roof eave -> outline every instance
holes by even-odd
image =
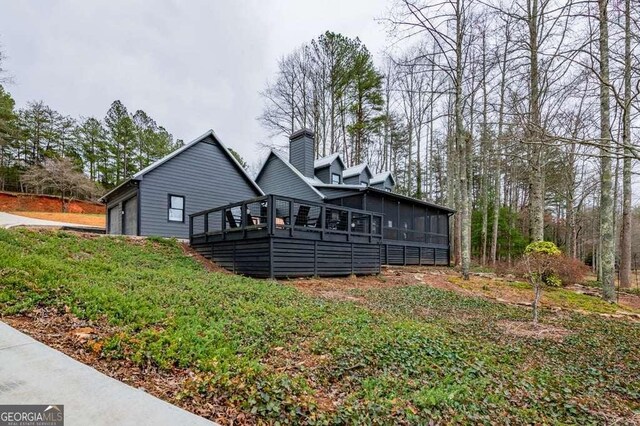
[[[209,130],[191,141],[144,168],[101,197],[100,200],[103,200],[124,185],[131,181],[141,181],[145,175],[200,142],[210,136],[219,145],[223,152],[232,162],[236,167],[240,173],[247,181],[261,196],[265,194],[257,184],[248,174],[212,129]]]
[[[106,199],[111,195],[127,185],[128,184],[135,181],[137,182],[141,180],[140,179],[132,177],[131,177],[122,182],[99,198],[98,201],[102,203],[106,203]]]

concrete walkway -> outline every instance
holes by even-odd
[[[210,426],[216,424],[111,378],[37,341],[0,321],[0,404],[52,404],[64,405],[64,426],[105,425],[179,425]]]
[[[0,228],[9,228],[17,226],[35,226],[58,227],[87,228],[85,229],[100,229],[100,228],[84,225],[71,223],[52,221],[32,218],[11,214],[4,212],[0,212]]]

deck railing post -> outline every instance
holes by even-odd
[[[243,238],[246,238],[247,232],[246,234],[246,230],[248,223],[247,209],[247,205],[248,204],[244,203],[241,206],[241,217],[240,222],[243,232]]]
[[[220,210],[221,218],[221,227],[222,239],[225,240],[226,238],[226,228],[227,230],[226,221],[226,208],[224,208]]]
[[[347,228],[348,226],[347,233],[347,241],[351,241],[352,220],[352,213],[351,211],[347,211]]]
[[[204,231],[206,235],[208,233],[209,225],[209,212],[206,212],[204,215]]]
[[[289,224],[290,236],[293,237],[294,233],[294,204],[293,200],[289,198],[288,200],[289,204]]]
[[[275,231],[276,211],[276,207],[275,198],[273,195],[269,195],[267,199],[267,217],[269,232],[270,235],[274,235]]]
[[[320,213],[321,217],[320,223],[321,233],[321,240],[325,240],[326,217],[326,207],[321,205],[321,209]]]

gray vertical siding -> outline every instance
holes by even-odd
[[[314,140],[310,133],[304,130],[295,133],[290,137],[289,156],[289,162],[301,172],[305,177],[314,177],[314,161],[315,157],[314,152]]]
[[[264,166],[261,173],[258,177],[256,182],[265,194],[272,194],[285,196],[312,201],[321,201],[322,199],[315,191],[294,172],[275,155],[271,153]]]
[[[184,238],[189,238],[189,214],[222,205],[255,197],[260,195],[241,173],[212,138],[208,137],[144,175],[140,183],[140,219],[141,225],[140,234]],[[184,223],[168,221],[168,194],[185,196]]]

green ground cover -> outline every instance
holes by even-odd
[[[189,368],[197,377],[182,390],[182,398],[209,396],[247,413],[251,421],[320,424],[359,423],[389,424],[396,423],[503,423],[600,424],[617,419],[631,423],[640,408],[640,328],[636,323],[577,314],[543,312],[542,322],[568,330],[569,334],[560,340],[515,336],[506,332],[502,324],[530,320],[528,308],[509,306],[421,285],[350,291],[357,302],[311,297],[286,284],[206,271],[195,259],[185,255],[176,241],[157,239],[131,242],[123,238],[83,237],[61,231],[0,230],[0,314],[8,317],[43,307],[69,307],[77,317],[108,323],[115,331],[103,341],[101,356],[109,359],[128,358],[136,363],[166,369]]]

